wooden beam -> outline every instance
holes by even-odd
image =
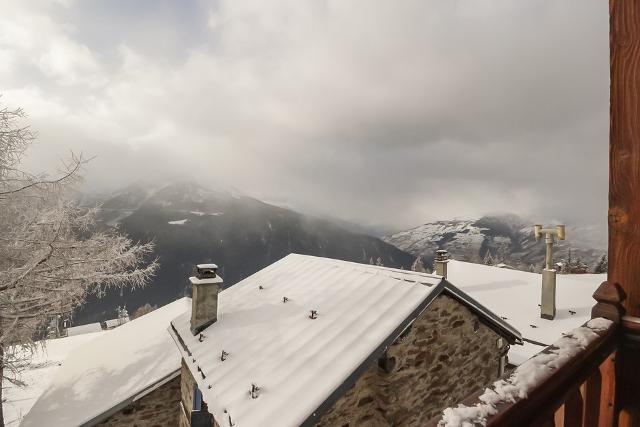
[[[640,316],[640,116],[640,2],[632,0],[610,0],[610,53],[611,57],[610,72],[611,83],[610,90],[610,130],[609,225],[609,241],[608,282],[619,283],[626,294],[624,305],[628,315]]]
[[[640,0],[610,0],[610,141],[609,210],[608,214],[609,230],[609,261],[608,282],[619,285],[626,295],[623,305],[631,322],[640,317]],[[620,426],[640,425],[640,345],[640,335],[637,330],[623,326],[628,323],[623,320],[622,332],[623,338],[618,352],[617,375],[617,398]]]

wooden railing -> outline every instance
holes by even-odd
[[[591,321],[561,339],[522,365],[515,371],[507,375],[495,386],[471,396],[461,403],[464,409],[450,408],[440,417],[431,421],[430,426],[444,425],[449,422],[448,426],[463,425],[463,421],[478,425],[497,426],[616,426],[616,412],[615,400],[616,388],[615,364],[620,330],[622,293],[619,287],[604,282],[593,295],[597,302],[592,311],[592,318],[605,318],[611,321]],[[572,351],[558,350],[584,338],[585,334],[594,338],[585,347]],[[515,396],[518,392],[509,389],[519,388],[526,397]],[[540,381],[527,379],[538,376]]]

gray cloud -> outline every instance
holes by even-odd
[[[49,169],[69,148],[97,156],[87,170],[87,186],[102,189],[116,187],[134,179],[168,175],[190,176],[209,185],[230,185],[266,199],[283,201],[305,210],[359,221],[403,227],[434,219],[471,216],[500,211],[577,222],[604,222],[606,216],[608,88],[608,11],[606,3],[598,0],[456,1],[372,1],[226,0],[215,2],[65,2],[15,2],[0,18],[0,75],[4,103],[25,106],[41,136],[28,162],[33,169]]]

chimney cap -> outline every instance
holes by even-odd
[[[208,279],[217,278],[217,273],[218,265],[211,263],[206,264],[196,264],[196,279]]]
[[[446,250],[441,249],[436,251],[436,261],[444,261],[448,260],[448,251]]]

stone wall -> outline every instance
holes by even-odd
[[[173,427],[178,424],[179,408],[179,404],[181,396],[181,381],[180,376],[178,376],[125,408],[114,414],[98,425],[100,426],[119,427],[129,426],[134,427],[162,427],[169,426]]]
[[[420,426],[438,414],[443,408],[454,405],[470,394],[480,390],[498,377],[500,353],[497,342],[499,335],[479,320],[478,316],[456,300],[444,294],[437,297],[420,317],[416,319],[410,329],[389,348],[385,358],[373,364],[321,419],[319,426],[338,426],[342,427],[365,426]]]
[[[196,382],[183,359],[181,365],[181,376],[182,380],[180,386],[181,398],[181,404],[184,410],[181,407],[180,412],[178,426],[181,427],[191,427],[191,410],[193,406],[194,392]],[[203,423],[198,425],[211,425],[214,427],[220,427],[215,421],[212,416],[208,411],[206,402],[202,402],[202,407],[200,412],[205,417],[210,417],[208,421],[199,420]]]
[[[182,379],[180,387],[181,391],[181,400],[184,410],[180,409],[179,427],[189,427],[190,425],[189,412],[193,405],[195,380],[186,365],[184,359],[181,360],[181,377]]]

